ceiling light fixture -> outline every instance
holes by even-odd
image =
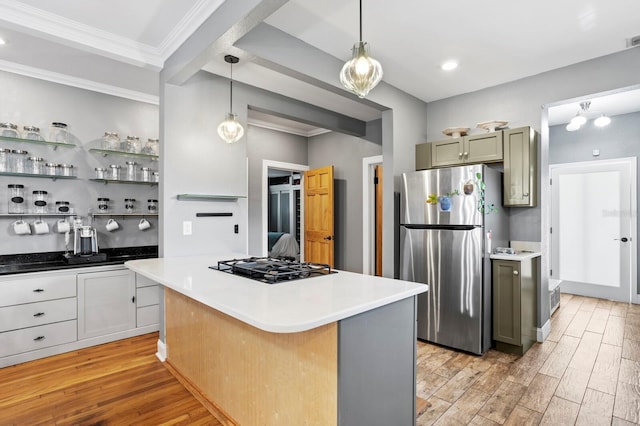
[[[441,65],[441,69],[445,71],[450,71],[455,69],[458,67],[458,63],[455,61],[447,61]]]
[[[232,70],[234,64],[239,62],[239,58],[231,55],[226,55],[224,58],[225,62],[230,63],[230,103],[229,112],[225,120],[221,122],[217,129],[219,136],[226,142],[230,144],[239,140],[244,135],[244,128],[237,120],[237,116],[233,113],[232,102],[232,87],[233,83]]]
[[[584,116],[588,111],[590,105],[590,101],[580,102],[580,110],[577,112],[576,116],[573,117],[570,122],[573,126],[577,126],[578,128],[583,125],[587,122],[587,118]]]
[[[5,45],[6,43],[4,39],[0,38],[0,45]]]
[[[610,124],[612,119],[604,114],[601,114],[599,117],[594,120],[594,125],[598,127],[604,127]]]
[[[362,0],[359,1],[359,19],[360,17],[359,41],[354,44],[352,51],[352,59],[345,63],[340,73],[340,80],[342,85],[348,90],[352,92],[362,99],[382,80],[383,72],[380,62],[369,56],[369,48],[366,42],[362,42]]]

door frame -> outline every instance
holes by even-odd
[[[383,165],[383,155],[364,157],[362,160],[363,182],[362,190],[363,200],[363,215],[362,219],[363,227],[363,255],[362,274],[375,275],[375,206],[374,202],[375,198],[375,188],[373,181],[375,174],[375,165]]]
[[[268,230],[268,199],[269,195],[268,174],[269,169],[275,169],[296,172],[301,172],[301,188],[303,187],[304,181],[304,177],[302,172],[308,171],[310,167],[305,165],[269,160],[263,160],[262,175],[262,255],[268,256],[268,240],[267,236]],[[301,196],[301,207],[300,216],[301,230],[304,229],[304,197]],[[301,232],[300,239],[300,260],[304,259],[304,232]]]
[[[622,158],[608,159],[568,163],[553,164],[549,165],[549,178],[553,176],[553,171],[565,168],[577,168],[597,165],[602,166],[617,164],[623,164],[629,167],[630,191],[630,197],[631,219],[629,225],[629,233],[631,240],[629,250],[630,262],[629,269],[629,301],[632,303],[640,303],[640,295],[637,294],[637,262],[638,264],[637,252],[637,157],[623,157]],[[554,265],[553,258],[553,238],[549,238],[549,252],[550,256],[549,263],[550,268]],[[549,209],[549,222],[550,226],[554,226],[553,217],[554,208],[550,202]],[[552,201],[553,197],[553,190],[550,184],[549,189],[549,200]]]

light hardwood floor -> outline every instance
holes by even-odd
[[[418,343],[417,396],[428,400],[427,409],[417,417],[417,425],[539,425],[640,425],[640,305],[630,305],[583,297],[562,295],[560,309],[552,316],[550,337],[543,343],[536,343],[522,358],[491,350],[481,357],[464,354],[421,342]]]
[[[218,421],[182,386],[154,355],[158,336],[157,332],[145,335],[0,369],[0,425],[140,425],[221,425]]]

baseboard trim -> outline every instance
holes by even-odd
[[[551,331],[551,328],[550,319],[548,319],[542,328],[537,328],[537,341],[540,342],[544,342],[549,335]]]
[[[165,362],[167,358],[166,344],[162,341],[159,339],[157,342],[157,349],[156,356],[161,362]]]

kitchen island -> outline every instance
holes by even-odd
[[[125,266],[165,286],[165,338],[167,361],[171,369],[226,417],[240,425],[355,425],[415,425],[415,298],[428,289],[425,285],[340,271],[334,274],[274,284],[269,284],[211,269],[219,260],[244,256],[228,255],[166,258],[129,261]]]

